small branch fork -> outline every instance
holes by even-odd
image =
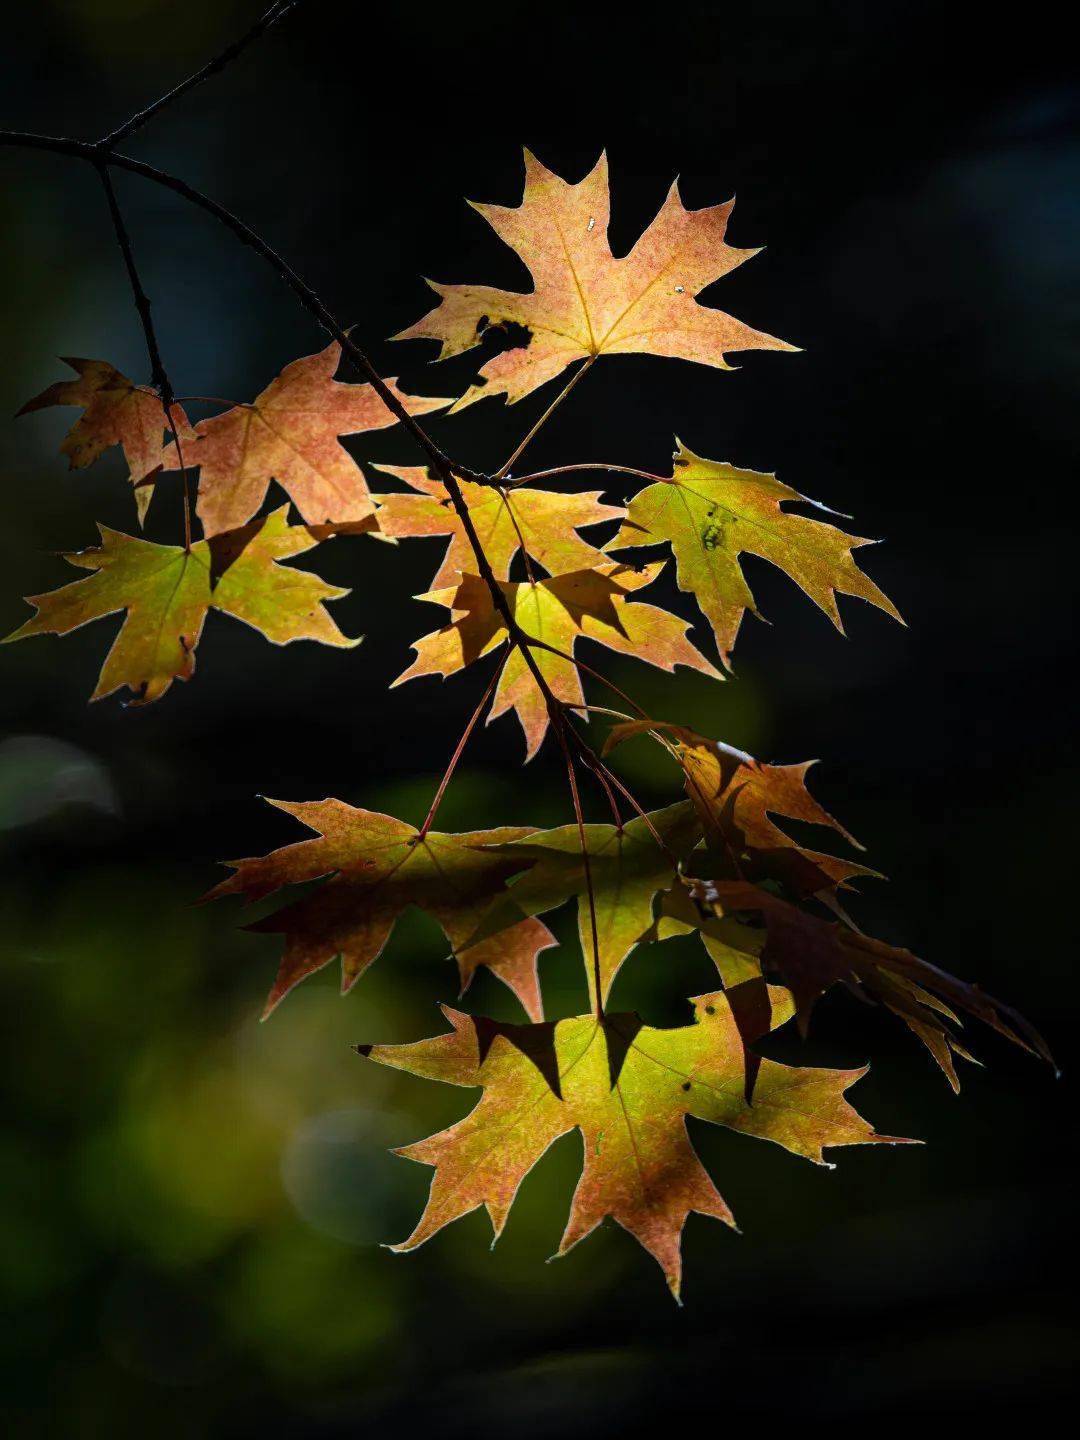
[[[193,543],[190,485],[173,419],[176,397],[162,359],[148,299],[135,264],[132,244],[114,190],[111,171],[118,169],[139,176],[175,193],[228,228],[239,241],[263,258],[363,375],[386,406],[415,441],[446,490],[468,540],[495,609],[507,628],[507,648],[454,753],[419,834],[426,836],[467,743],[495,689],[511,649],[517,649],[539,689],[565,763],[579,835],[590,917],[594,1006],[597,1019],[604,1018],[595,895],[573,754],[594,775],[607,796],[618,829],[623,827],[614,791],[618,790],[645,821],[657,842],[667,851],[645,812],[571,724],[567,708],[553,693],[531,648],[553,649],[527,635],[518,624],[504,590],[493,571],[460,488],[459,479],[507,491],[529,481],[588,470],[606,470],[661,482],[665,477],[618,465],[569,465],[546,470],[510,481],[507,473],[552,414],[591,367],[593,356],[581,366],[494,476],[481,473],[451,459],[385,383],[368,356],[323,303],[319,296],[263,238],[225,207],[167,171],[116,152],[115,145],[133,135],[170,104],[237,59],[255,41],[300,6],[303,0],[277,0],[244,35],[180,84],[96,142],[17,131],[0,131],[0,146],[57,154],[91,163],[100,177],[145,339],[153,383],[161,398],[168,432],[175,446],[183,477],[185,549]]]
[[[142,327],[149,359],[152,381],[161,400],[166,430],[176,450],[183,486],[184,550],[190,554],[192,546],[192,512],[190,478],[184,463],[180,441],[173,417],[175,395],[162,359],[151,313],[151,303],[143,288],[134,257],[132,244],[117,199],[108,166],[99,162],[97,169],[105,193],[117,240],[126,269],[135,305]]]

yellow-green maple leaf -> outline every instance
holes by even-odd
[[[277,563],[311,549],[316,542],[304,526],[288,526],[286,505],[251,527],[252,535],[214,586],[212,542],[200,541],[187,553],[183,547],[159,545],[100,526],[101,546],[64,555],[69,563],[94,573],[55,591],[27,598],[38,613],[5,639],[11,641],[41,634],[65,634],[91,621],[124,609],[125,620],[106,658],[91,699],[98,700],[127,685],[136,695],[135,703],[151,703],[165,694],[175,679],[188,680],[195,669],[195,652],[209,608],[220,610],[248,623],[277,645],[304,638],[343,648],[360,643],[343,635],[324,607],[324,602],[344,597],[349,591],[326,583],[318,576]]]
[[[688,1137],[685,1117],[692,1116],[776,1143],[819,1164],[825,1147],[867,1143],[902,1143],[877,1134],[844,1099],[844,1093],[865,1071],[793,1067],[760,1058],[745,1049],[747,1041],[786,1021],[793,1011],[787,991],[768,987],[757,1032],[737,1026],[730,998],[722,992],[694,998],[694,1023],[671,1030],[645,1026],[637,1015],[579,1016],[550,1025],[506,1026],[442,1007],[453,1032],[412,1044],[357,1047],[376,1062],[446,1083],[483,1088],[483,1097],[470,1115],[448,1129],[397,1152],[435,1168],[428,1204],[412,1236],[393,1249],[412,1250],[452,1221],[484,1205],[498,1237],[523,1178],[558,1137],[577,1127],[583,1138],[584,1164],[558,1254],[564,1254],[610,1216],[636,1237],[659,1263],[676,1298],[681,1284],[681,1233],[688,1214],[695,1211],[734,1224],[730,1210],[702,1165]]]
[[[458,486],[492,571],[498,580],[508,579],[512,557],[522,548],[553,576],[603,563],[607,557],[577,534],[577,529],[625,517],[625,508],[601,503],[600,492],[556,493],[525,486],[508,490],[461,481]],[[406,482],[416,494],[385,493],[370,497],[378,506],[377,520],[380,533],[396,538],[449,535],[451,539],[443,561],[430,586],[434,590],[455,583],[464,573],[476,571],[476,559],[460,517],[450,503],[446,487],[424,467],[374,466]]]
[[[591,883],[597,930],[597,960],[601,981],[601,1001],[605,1004],[616,974],[635,945],[653,925],[653,897],[673,883],[678,862],[687,857],[701,836],[701,825],[691,804],[685,801],[630,820],[619,829],[611,824],[585,824],[584,843],[589,859],[589,883],[586,882],[581,833],[575,824],[535,833],[503,847],[505,855],[529,861],[529,867],[511,881],[506,896],[497,903],[478,932],[478,936],[491,936],[522,914],[543,914],[573,897],[577,897],[578,931],[588,977],[590,1000],[595,1005],[592,923],[588,892]]]
[[[633,592],[655,581],[663,567],[663,562],[636,568],[613,560],[593,569],[576,571],[532,583],[499,582],[519,626],[527,636],[553,648],[532,647],[533,656],[555,698],[572,707],[585,703],[579,671],[572,657],[577,640],[586,638],[669,671],[681,664],[722,680],[722,675],[687,639],[687,623],[664,609],[630,600]],[[476,575],[465,575],[459,585],[419,597],[450,608],[452,623],[414,643],[417,659],[393,684],[426,675],[451,675],[502,645],[507,637],[505,622],[494,606],[488,586]],[[506,658],[488,720],[515,709],[526,737],[527,759],[534,757],[548,729],[548,715],[544,696],[518,649]]]
[[[675,556],[677,582],[682,590],[692,592],[714,631],[721,656],[728,663],[745,610],[759,613],[737,558],[744,552],[760,556],[786,572],[842,631],[836,592],[860,597],[901,621],[897,608],[855,563],[852,550],[875,542],[848,535],[833,525],[782,510],[781,503],[806,499],[772,475],[746,470],[700,457],[678,442],[671,480],[652,484],[631,499],[625,524],[608,549],[670,542]]]

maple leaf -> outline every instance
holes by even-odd
[[[426,338],[441,341],[440,359],[457,355],[477,345],[489,328],[510,323],[528,330],[528,343],[500,353],[480,368],[481,379],[452,408],[458,410],[488,395],[504,394],[512,404],[555,377],[572,361],[617,353],[642,353],[679,358],[729,370],[725,354],[746,349],[792,350],[796,348],[694,300],[705,288],[758,252],[726,245],[725,236],[733,202],[692,211],[683,206],[676,181],[655,218],[625,258],[614,258],[608,238],[610,200],[606,154],[576,186],[551,172],[526,149],[524,197],[519,208],[474,204],[475,208],[525,263],[535,288],[524,294],[482,286],[429,284],[440,298],[439,306],[395,339]]]
[[[788,1066],[755,1057],[752,1091],[747,1087],[747,1052],[727,994],[720,992],[694,998],[694,1023],[673,1030],[645,1026],[637,1015],[579,1016],[550,1025],[506,1026],[441,1007],[453,1028],[449,1034],[411,1044],[357,1047],[374,1061],[445,1083],[484,1088],[480,1102],[464,1121],[396,1153],[435,1167],[428,1204],[413,1234],[393,1250],[415,1249],[448,1223],[485,1205],[498,1238],[523,1178],[558,1137],[577,1127],[583,1138],[584,1166],[558,1253],[563,1255],[610,1215],[660,1263],[672,1292],[678,1299],[681,1280],[681,1231],[692,1210],[734,1225],[732,1214],[699,1160],[686,1132],[687,1115],[776,1143],[819,1164],[825,1147],[867,1143],[904,1143],[879,1134],[848,1105],[843,1093],[866,1072]],[[769,988],[757,1035],[784,1022],[791,1014],[790,996],[780,988]]]
[[[325,878],[325,883],[313,893],[253,924],[251,930],[285,935],[285,951],[263,1014],[266,1018],[290,989],[337,957],[342,961],[342,993],[346,993],[382,952],[402,911],[414,904],[437,920],[456,952],[464,994],[478,966],[485,965],[515,993],[532,1019],[543,1017],[535,964],[539,953],[555,943],[550,931],[540,922],[519,912],[517,924],[494,940],[473,939],[481,919],[510,876],[526,866],[529,861],[485,848],[505,845],[533,833],[532,827],[509,827],[458,834],[431,831],[422,837],[416,828],[393,817],[328,799],[316,802],[269,801],[317,833],[319,838],[286,846],[263,857],[228,862],[236,872],[209,892],[206,900],[239,893],[250,903],[290,885]]]
[[[509,490],[462,481],[458,485],[496,579],[508,579],[513,555],[522,547],[552,575],[591,567],[604,561],[604,554],[576,534],[577,529],[625,517],[625,508],[600,503],[601,491],[563,494],[524,487]],[[450,535],[452,540],[430,588],[436,589],[456,583],[463,574],[476,569],[476,559],[460,518],[450,503],[446,487],[424,468],[380,465],[375,468],[398,477],[419,494],[374,494],[380,531],[395,538]]]
[[[701,836],[701,826],[690,803],[683,802],[627,822],[620,831],[612,824],[588,824],[583,826],[596,916],[598,960],[604,1004],[619,968],[653,922],[653,898],[673,882],[678,862],[687,857]],[[530,867],[510,882],[506,897],[496,902],[477,933],[485,937],[495,934],[517,914],[537,915],[549,911],[572,897],[578,897],[578,929],[589,981],[590,1001],[595,1007],[592,924],[579,829],[576,824],[536,833],[502,847],[502,853],[530,860]]]
[[[291,362],[249,405],[239,405],[195,425],[193,443],[182,451],[184,464],[200,466],[197,512],[207,537],[242,526],[260,507],[272,479],[277,481],[292,499],[304,520],[312,525],[358,521],[371,514],[373,507],[361,469],[339,442],[339,437],[385,428],[398,422],[370,384],[345,384],[333,378],[340,361],[340,346],[336,341],[319,353]],[[405,395],[392,379],[385,382],[411,415],[422,415],[448,405],[450,400]],[[166,447],[163,459],[166,469],[179,468],[173,447]]]
[[[319,576],[278,563],[311,549],[316,542],[304,526],[288,526],[286,505],[263,519],[219,580],[211,541],[198,542],[188,552],[182,547],[157,544],[100,526],[101,546],[63,556],[73,565],[94,573],[54,591],[27,598],[39,612],[5,639],[4,643],[40,634],[65,634],[91,621],[124,609],[128,613],[106,658],[91,699],[96,701],[127,685],[136,694],[135,704],[150,703],[166,693],[174,679],[189,680],[195,668],[195,652],[209,608],[220,610],[246,622],[278,645],[305,638],[343,648],[361,643],[344,636],[324,608],[324,602],[344,597],[349,591],[326,583]]]
[[[762,978],[761,954],[765,942],[763,933],[759,927],[740,922],[717,907],[703,903],[701,886],[704,882],[683,876],[679,882],[657,897],[656,912],[652,925],[640,936],[640,943],[650,943],[690,934],[697,934],[715,965],[726,991]]]
[[[153,388],[137,385],[107,362],[62,356],[63,362],[76,371],[79,379],[54,383],[20,408],[19,416],[52,406],[80,406],[84,411],[61,444],[60,451],[68,457],[70,469],[82,469],[95,462],[106,448],[121,445],[134,491],[139,524],[143,525],[154,487],[140,482],[162,466],[162,444],[166,428],[164,407],[160,396]],[[193,439],[193,432],[182,406],[174,403],[168,414],[180,443]]]
[[[725,859],[730,878],[745,878],[748,869],[783,881],[799,898],[845,886],[854,876],[877,876],[867,867],[807,848],[791,838],[771,817],[776,816],[830,828],[856,848],[862,849],[857,840],[809,794],[805,780],[814,760],[790,765],[766,765],[746,753],[676,724],[645,719],[613,725],[604,746],[605,755],[626,739],[645,733],[666,737],[667,748],[683,769],[687,792],[699,813],[710,848]]]
[[[681,664],[721,680],[724,676],[687,640],[687,623],[661,608],[630,600],[631,593],[652,583],[663,568],[663,561],[638,568],[610,561],[593,569],[572,572],[533,583],[501,582],[501,588],[523,633],[562,654],[535,646],[532,653],[554,696],[571,707],[585,704],[580,675],[570,657],[577,639],[586,638],[671,672]],[[430,674],[451,675],[495,649],[507,639],[507,630],[486,585],[475,575],[465,575],[459,585],[416,597],[446,606],[451,612],[451,624],[418,640],[413,647],[418,658],[393,684]],[[537,752],[549,725],[544,695],[516,649],[506,659],[488,718],[489,722],[512,708],[517,712],[526,738],[527,761]]]
[[[843,632],[836,592],[860,597],[903,623],[894,605],[855,563],[852,550],[876,542],[849,536],[833,525],[782,510],[782,501],[814,504],[769,474],[737,469],[725,463],[704,459],[677,442],[672,480],[650,484],[631,500],[624,526],[608,548],[643,546],[670,541],[675,558],[677,582],[682,590],[693,594],[713,629],[722,659],[728,664],[745,610],[759,614],[737,558],[747,552],[766,559],[787,573]]]
[[[805,1033],[815,1001],[832,985],[841,981],[858,994],[872,996],[895,1014],[923,1041],[956,1092],[960,1087],[952,1055],[974,1059],[949,1027],[960,1022],[952,1006],[976,1017],[1008,1039],[1053,1064],[1052,1057],[1042,1037],[1018,1012],[912,954],[843,925],[812,915],[768,891],[742,881],[688,881],[690,895],[703,910],[721,916],[759,913],[765,924],[765,941],[754,944],[760,970],[774,975],[792,991],[800,1027]]]

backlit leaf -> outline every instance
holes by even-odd
[[[554,696],[572,707],[585,703],[578,667],[570,658],[578,639],[587,638],[671,672],[681,664],[721,680],[722,674],[687,640],[687,624],[664,609],[630,600],[631,594],[656,580],[663,563],[635,568],[612,561],[594,569],[573,572],[531,584],[510,582],[500,586],[523,633],[553,648],[533,647],[534,657]],[[451,624],[415,642],[416,660],[395,682],[395,686],[422,675],[451,675],[500,646],[507,638],[506,624],[495,609],[487,586],[476,575],[466,575],[458,586],[420,596],[451,610]],[[514,708],[526,736],[527,760],[536,753],[549,727],[545,699],[519,651],[514,650],[506,660],[489,715],[489,721]]]
[[[107,362],[64,357],[64,363],[77,372],[79,379],[54,383],[22,407],[19,416],[50,406],[80,406],[84,411],[61,444],[61,452],[68,457],[70,469],[82,469],[97,460],[104,450],[116,444],[122,447],[134,493],[139,521],[142,525],[154,490],[151,484],[138,484],[162,466],[162,444],[166,432],[165,413],[160,395],[150,387],[137,385]],[[170,410],[171,423],[182,445],[194,437],[183,408],[176,403]]]
[[[630,501],[626,524],[608,548],[641,546],[670,541],[676,562],[676,575],[681,590],[692,592],[714,631],[722,658],[728,663],[745,610],[758,613],[738,560],[741,553],[762,556],[786,572],[842,631],[836,592],[861,597],[900,621],[900,614],[880,589],[856,566],[852,551],[873,541],[852,537],[828,523],[783,511],[781,502],[804,501],[803,497],[771,475],[745,470],[699,457],[678,442],[671,481],[649,485]]]
[[[625,517],[625,508],[600,503],[600,492],[562,494],[524,487],[507,491],[463,481],[459,486],[493,573],[499,579],[508,579],[513,556],[523,545],[529,555],[553,575],[604,563],[605,556],[577,534],[577,529]],[[450,503],[445,486],[424,467],[376,466],[404,481],[418,494],[375,494],[379,527],[384,534],[397,538],[450,535],[452,540],[430,588],[437,589],[457,583],[464,574],[476,572],[476,559],[460,519]]]
[[[876,874],[864,866],[813,850],[795,841],[774,821],[774,815],[831,829],[860,850],[856,839],[809,794],[805,779],[814,761],[788,765],[767,765],[734,748],[700,735],[689,728],[667,722],[640,720],[613,725],[604,747],[605,755],[628,738],[645,733],[664,737],[667,747],[684,771],[686,791],[699,813],[710,849],[721,859],[727,878],[756,878],[760,875],[781,880],[799,897],[842,886],[854,876]]]
[[[319,353],[292,362],[254,400],[197,423],[192,443],[182,448],[184,464],[200,466],[197,512],[206,537],[241,526],[257,512],[273,479],[288,493],[305,521],[314,526],[362,520],[374,510],[362,471],[340,443],[340,437],[386,428],[398,423],[371,385],[342,383],[333,378],[340,361],[340,346],[335,342]],[[411,414],[420,416],[449,404],[447,400],[404,395],[390,379],[386,383]],[[173,448],[167,446],[163,458],[166,468],[178,468]]]
[[[760,949],[760,969],[792,989],[801,1028],[805,1031],[815,1000],[837,981],[882,1003],[905,1022],[929,1049],[955,1091],[960,1090],[952,1054],[972,1058],[949,1026],[959,1023],[954,1008],[971,1014],[1013,1042],[1053,1063],[1045,1041],[1021,1015],[972,985],[959,980],[909,952],[883,943],[843,924],[832,922],[808,913],[769,891],[740,881],[690,882],[690,893],[702,909],[726,917],[743,914],[756,915],[765,923],[765,943]]]
[[[686,1132],[687,1115],[777,1143],[797,1155],[822,1164],[825,1147],[898,1141],[880,1135],[849,1106],[843,1093],[866,1072],[792,1067],[754,1056],[752,1085],[748,1073],[747,1030],[736,1025],[729,996],[720,992],[694,998],[694,1023],[673,1030],[648,1027],[634,1014],[576,1017],[547,1025],[507,1026],[442,1007],[453,1028],[451,1033],[412,1044],[357,1047],[374,1061],[446,1083],[484,1089],[480,1102],[464,1121],[398,1152],[435,1168],[428,1204],[413,1234],[394,1249],[412,1250],[454,1220],[484,1205],[498,1237],[522,1180],[556,1138],[575,1128],[583,1135],[584,1164],[558,1254],[565,1253],[610,1216],[631,1233],[660,1264],[673,1294],[679,1296],[681,1281],[681,1235],[687,1216],[694,1211],[734,1224],[732,1214],[701,1163]],[[758,1035],[791,1017],[788,992],[774,988],[758,995],[763,1007]]]
[[[431,284],[440,301],[438,307],[395,339],[427,338],[441,341],[440,359],[460,354],[478,344],[488,329],[512,323],[528,331],[527,341],[492,358],[480,370],[480,379],[453,408],[460,409],[486,396],[504,394],[511,404],[560,374],[572,361],[617,353],[645,353],[684,359],[728,370],[727,353],[751,349],[791,350],[795,348],[695,299],[704,289],[758,252],[728,246],[725,235],[734,201],[690,212],[683,206],[676,181],[656,217],[624,258],[614,258],[608,241],[609,191],[606,155],[578,185],[566,182],[525,151],[525,192],[520,206],[473,205],[523,261],[533,278],[534,290],[523,294],[484,286]]]
[[[454,835],[432,831],[422,838],[414,827],[391,816],[352,807],[337,799],[314,802],[269,802],[318,833],[318,838],[286,846],[262,857],[229,862],[236,872],[208,893],[207,899],[240,893],[251,903],[292,884],[326,879],[314,892],[255,923],[251,929],[285,936],[285,951],[263,1015],[268,1015],[292,987],[339,956],[342,963],[342,993],[347,992],[383,950],[402,911],[414,904],[438,921],[457,955],[463,993],[479,965],[486,965],[513,990],[532,1019],[541,1019],[542,1009],[536,971],[537,955],[555,942],[545,925],[519,911],[515,926],[494,940],[473,940],[481,919],[509,878],[527,865],[529,860],[484,847],[500,847],[534,833],[530,827],[505,827]]]
[[[305,638],[344,648],[360,643],[343,635],[323,605],[350,593],[309,573],[278,563],[311,549],[316,542],[304,526],[289,527],[286,506],[268,516],[215,585],[211,543],[200,541],[187,553],[182,546],[163,546],[100,526],[101,546],[64,555],[71,564],[94,573],[57,590],[28,598],[38,613],[5,639],[11,641],[41,634],[64,634],[122,609],[127,615],[107,656],[91,699],[98,700],[127,685],[135,694],[137,704],[153,702],[165,694],[175,679],[188,680],[195,669],[195,652],[209,608],[217,609],[243,620],[278,645]]]
[[[654,897],[673,882],[677,863],[688,855],[701,836],[701,826],[690,803],[684,802],[628,821],[619,832],[611,824],[587,824],[584,828],[597,925],[598,955],[604,1003],[621,964],[652,923]],[[517,911],[532,915],[544,913],[577,896],[578,930],[588,976],[591,1002],[595,1003],[594,989],[592,925],[579,830],[575,824],[533,834],[504,847],[504,854],[530,860],[530,867],[510,882],[507,897],[492,908],[478,934],[494,935]]]

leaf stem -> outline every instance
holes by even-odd
[[[573,761],[566,737],[564,716],[559,716],[559,723],[554,726],[564,757],[578,831],[590,920],[592,952],[592,975],[594,994],[594,1015],[602,1022],[604,1015],[595,896],[581,803]]]
[[[427,815],[419,831],[416,843],[421,842],[430,831],[447,788],[460,760],[473,731],[494,691],[500,678],[511,648],[508,642],[477,706],[470,718],[458,742],[437,790]]]
[[[528,583],[533,586],[537,584],[535,574],[523,535],[516,515],[510,503],[506,487],[500,485],[495,487],[509,516],[518,541],[520,551],[526,572]]]
[[[595,362],[596,356],[591,354],[574,374],[568,382],[525,435],[511,455],[495,473],[492,479],[500,480],[507,475],[513,465],[553,414]]]
[[[543,479],[557,478],[572,473],[604,471],[614,474],[622,474],[647,480],[656,483],[671,483],[671,477],[658,474],[629,466],[599,462],[585,462],[553,467],[517,477],[508,482],[507,488],[511,489]]]

